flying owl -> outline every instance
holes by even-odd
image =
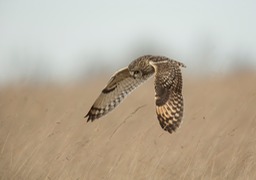
[[[149,79],[155,73],[155,79],[154,83],[155,89],[155,95],[156,111],[157,117],[162,128],[170,133],[176,130],[180,125],[182,120],[183,112],[182,80],[182,76],[181,72],[180,67],[186,67],[183,63],[173,60],[163,56],[158,56],[146,55],[138,58],[131,62],[128,67],[126,67],[116,72],[111,78],[106,86],[102,91],[85,117],[88,117],[87,121],[93,121],[105,115],[112,110],[118,105],[136,88],[145,81]]]

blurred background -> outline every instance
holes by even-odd
[[[0,179],[77,179],[161,179],[256,179],[256,110],[256,70],[256,1],[250,0],[199,0],[195,1],[181,0],[132,0],[126,1],[114,0],[0,0]],[[184,122],[177,132],[170,134],[161,129],[155,113],[153,78],[135,91],[117,108],[111,113],[92,123],[87,123],[84,117],[112,74],[138,57],[146,54],[163,55],[182,62],[188,67],[182,70],[184,79],[183,87],[184,103]]]
[[[137,57],[145,54],[164,55],[187,64],[186,72],[199,74],[220,73],[226,73],[243,70],[253,70],[256,66],[256,25],[255,21],[256,13],[256,2],[252,0],[236,1],[207,1],[203,0],[193,1],[184,0],[178,1],[170,0],[166,1],[140,0],[121,1],[115,0],[108,1],[70,0],[47,0],[43,1],[33,0],[1,0],[0,5],[0,85],[4,86],[18,82],[51,82],[64,83],[89,78],[92,74],[98,74],[104,72],[112,72],[124,66]]]

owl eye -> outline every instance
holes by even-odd
[[[140,73],[140,71],[136,70],[134,72],[135,75]]]
[[[135,78],[141,77],[141,71],[137,70],[135,70],[132,72],[132,76]]]

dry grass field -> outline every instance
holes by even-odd
[[[185,179],[243,179],[256,179],[256,73],[241,73],[220,77],[212,77],[200,79],[185,77],[184,86],[185,111],[183,124],[173,135],[162,130],[156,118],[154,102],[154,96],[153,79],[147,82],[133,93],[116,109],[106,116],[92,123],[87,123],[83,118],[107,81],[108,77],[97,78],[90,82],[80,82],[79,84],[66,86],[48,85],[33,86],[29,85],[14,85],[0,89],[0,179],[55,180],[72,179],[76,180],[105,179],[117,180],[124,179],[150,179],[154,180]]]

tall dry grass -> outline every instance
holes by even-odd
[[[256,179],[256,95],[255,74],[235,74],[225,77],[216,77],[201,79],[191,79],[185,78],[184,83],[185,111],[184,122],[175,134],[169,134],[161,129],[155,114],[153,84],[152,80],[139,88],[114,111],[107,116],[92,123],[87,123],[83,117],[88,110],[108,78],[90,82],[85,82],[81,85],[67,87],[47,86],[36,87],[22,85],[5,88],[0,90],[0,179],[153,179]]]

